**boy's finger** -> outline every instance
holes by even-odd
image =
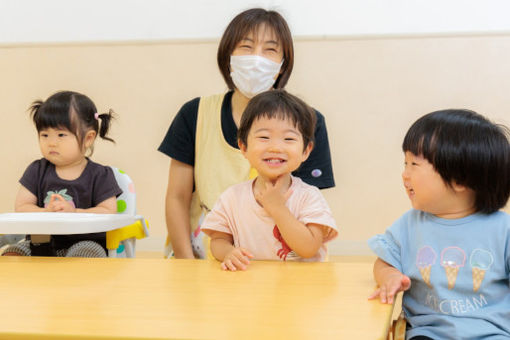
[[[386,303],[387,299],[387,292],[385,287],[383,287],[385,286],[381,287],[380,292],[380,299],[382,303]]]
[[[404,292],[405,291],[409,289],[411,285],[411,281],[409,277],[407,276],[403,276],[401,282],[401,288]]]
[[[233,265],[237,268],[242,269],[240,270],[245,270],[246,268],[245,263],[244,265],[242,261],[240,260],[242,259],[236,258],[235,259],[231,261]]]
[[[291,195],[292,195],[293,191],[293,190],[289,188],[285,194],[284,196],[285,200],[288,200]]]
[[[247,250],[243,248],[240,248],[242,254],[248,257],[249,258],[253,258],[254,256]]]
[[[379,296],[380,293],[380,289],[378,288],[367,298],[370,300],[374,299]]]
[[[231,261],[232,260],[227,260],[224,262],[228,270],[235,271],[236,269],[236,268]]]

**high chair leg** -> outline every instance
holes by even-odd
[[[134,240],[135,239],[131,238],[123,241],[124,246],[125,248],[126,256],[127,258],[131,258],[135,257]]]

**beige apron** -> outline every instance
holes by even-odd
[[[223,191],[232,185],[254,178],[257,174],[255,169],[251,169],[249,162],[245,159],[240,150],[229,145],[223,135],[221,124],[221,111],[224,94],[201,97],[198,110],[195,146],[194,180],[195,186],[195,191],[192,196],[190,212],[190,223],[192,230],[192,242],[195,255],[202,258],[208,253],[208,241],[204,234],[197,230],[205,215],[213,208],[216,201]]]

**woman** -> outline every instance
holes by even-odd
[[[293,66],[294,53],[292,37],[286,22],[279,13],[257,8],[243,11],[233,19],[226,29],[219,44],[217,59],[220,70],[230,91],[225,94],[196,98],[184,104],[174,119],[158,150],[171,157],[169,176],[166,198],[166,219],[169,238],[176,258],[185,258],[204,257],[204,252],[195,248],[195,256],[191,243],[191,231],[196,229],[202,213],[210,210],[221,193],[231,185],[247,180],[255,175],[248,162],[242,155],[237,145],[237,131],[241,117],[250,99],[257,94],[272,88],[283,88],[289,79]],[[308,159],[293,174],[309,184],[322,188],[334,187],[334,182],[327,133],[324,118],[318,111],[314,148]],[[199,235],[199,231],[193,234]]]

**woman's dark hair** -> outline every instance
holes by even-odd
[[[93,130],[103,139],[113,142],[115,141],[107,136],[107,135],[113,115],[112,109],[107,113],[99,114],[96,119],[97,110],[95,105],[90,98],[82,94],[71,91],[61,91],[52,95],[45,101],[37,100],[33,102],[29,109],[38,132],[48,128],[64,128],[76,135],[79,145],[83,148],[84,137],[89,130]],[[90,146],[90,154],[93,154],[93,145]],[[101,119],[101,124],[98,123]]]
[[[257,95],[250,100],[242,116],[238,132],[238,140],[246,146],[249,132],[254,121],[262,117],[268,118],[288,119],[295,125],[303,137],[304,151],[309,144],[314,142],[314,134],[316,122],[316,112],[298,97],[294,96],[282,89],[277,90],[270,90]]]
[[[265,10],[260,8],[254,8],[245,11],[239,14],[230,22],[225,31],[219,44],[217,56],[217,60],[220,71],[229,89],[234,89],[235,87],[230,75],[230,58],[234,50],[239,42],[251,33],[255,35],[260,27],[264,24],[267,28],[272,29],[283,51],[283,64],[281,68],[280,73],[273,86],[274,89],[283,88],[286,84],[293,69],[294,57],[294,53],[293,42],[290,30],[284,18],[278,12]]]
[[[429,161],[447,184],[451,186],[454,182],[471,189],[475,192],[475,207],[477,211],[484,213],[492,213],[504,207],[509,199],[510,191],[510,154],[509,131],[506,126],[494,124],[484,117],[473,111],[457,109],[449,109],[430,113],[420,118],[411,126],[404,139],[402,148],[404,152],[410,152],[416,155],[421,155]]]

